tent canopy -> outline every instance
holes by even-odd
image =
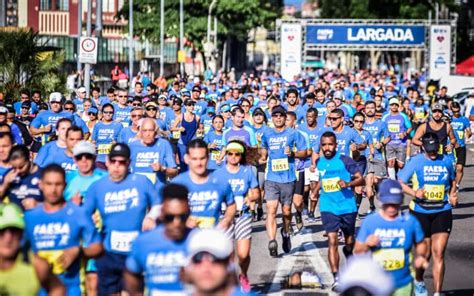
[[[456,65],[456,74],[469,75],[474,75],[474,55],[473,55],[468,58],[460,63]]]

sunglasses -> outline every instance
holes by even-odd
[[[94,155],[86,153],[82,154],[80,154],[74,157],[76,161],[82,160],[85,156],[86,160],[92,160],[94,159]]]
[[[140,118],[144,116],[140,114],[139,114],[133,114],[132,113],[131,118]]]
[[[126,96],[117,96],[120,98],[124,98],[128,96]]]
[[[23,107],[22,105],[21,109],[29,109],[29,107]]]
[[[444,113],[440,110],[433,110],[432,113]]]
[[[330,121],[335,121],[340,119],[343,117],[328,117]]]
[[[364,123],[364,121],[362,120],[354,120],[354,123]]]
[[[98,114],[94,113],[89,112],[88,115],[91,116],[98,116],[96,115]]]
[[[194,108],[195,104],[193,103],[189,103],[185,105],[187,106],[190,107],[188,106],[193,106]]]
[[[186,222],[189,216],[188,214],[174,215],[168,214],[163,216],[163,221],[166,225],[167,224],[174,222],[176,218],[177,219],[182,223]]]
[[[250,107],[250,105],[241,105],[241,107]]]
[[[226,259],[222,259],[218,258],[214,255],[206,252],[200,252],[193,256],[191,260],[193,263],[194,264],[199,264],[203,262],[204,258],[205,258],[211,262],[211,263],[215,263],[222,264],[227,262],[228,261],[227,257]]]
[[[138,103],[132,103],[132,106],[139,106],[142,104]]]
[[[153,107],[149,107],[145,109],[148,111],[157,111],[157,108]]]
[[[227,152],[227,155],[230,156],[241,156],[242,154],[241,153]]]
[[[113,111],[103,111],[103,114],[107,114],[110,115],[114,113]]]
[[[74,111],[74,108],[64,108],[65,111]]]
[[[120,160],[114,159],[110,159],[109,162],[114,165],[116,164],[123,165],[127,165],[127,160]]]

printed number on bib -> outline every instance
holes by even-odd
[[[179,139],[181,136],[181,132],[179,131],[173,131],[172,134],[172,138],[175,139]]]
[[[433,185],[425,184],[424,187],[424,191],[425,191],[424,195],[427,200],[436,201],[440,201],[444,199],[445,189],[445,185]]]
[[[283,158],[279,159],[275,159],[271,161],[271,163],[272,171],[277,172],[289,170],[289,166],[288,159],[286,158]]]
[[[212,150],[214,151],[211,151],[211,160],[215,161],[219,160],[221,152],[216,150]]]
[[[463,139],[464,137],[464,131],[462,130],[458,130],[460,131],[456,131],[459,139]]]
[[[438,154],[441,155],[442,155],[444,151],[443,145],[441,144],[439,145]]]
[[[415,114],[415,118],[418,119],[423,119],[425,116],[424,112],[416,112]]]
[[[323,190],[327,193],[340,191],[341,189],[339,182],[340,178],[338,177],[334,177],[332,178],[322,179],[322,182]]]
[[[376,251],[372,253],[374,259],[382,265],[385,270],[390,271],[401,269],[405,266],[405,256],[404,249],[400,248],[394,249],[381,249]]]
[[[194,217],[197,223],[197,226],[200,228],[213,228],[215,225],[216,219],[213,217]]]
[[[98,154],[109,154],[111,150],[112,144],[99,144],[98,147]]]
[[[388,127],[389,132],[394,133],[399,133],[400,131],[400,126],[397,124],[389,124]]]
[[[52,272],[57,275],[65,272],[65,270],[58,260],[62,255],[63,254],[63,250],[40,250],[42,251],[38,251],[38,256],[39,256],[47,261],[52,267]]]
[[[111,250],[115,251],[124,252],[129,252],[131,249],[132,243],[137,236],[139,235],[139,231],[111,231],[111,235],[110,240]]]

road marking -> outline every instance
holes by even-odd
[[[332,275],[326,262],[323,258],[321,252],[317,247],[315,243],[316,237],[307,228],[305,233],[300,233],[292,237],[292,244],[293,248],[291,253],[285,255],[279,260],[277,269],[274,276],[272,283],[268,292],[269,295],[282,295],[281,286],[281,281],[292,272],[301,271],[306,268],[310,269],[317,273],[324,287],[323,291],[327,291],[327,289],[332,283]],[[309,259],[310,266],[307,265]]]

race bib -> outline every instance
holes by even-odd
[[[427,200],[434,201],[441,201],[444,199],[445,189],[445,185],[433,185],[425,184],[423,188],[424,188],[425,194],[424,192],[424,196]]]
[[[443,145],[441,144],[439,145],[438,154],[441,155],[443,154]]]
[[[400,131],[400,126],[397,124],[388,124],[388,128],[389,132],[394,133],[399,133]]]
[[[244,199],[244,197],[242,196],[235,196],[234,198],[236,205],[237,211],[241,211],[243,207]]]
[[[62,265],[58,262],[59,257],[61,257],[63,253],[63,250],[40,250],[42,251],[38,251],[38,256],[39,256],[47,261],[52,267],[52,272],[57,275],[65,272],[65,270]]]
[[[340,179],[339,177],[334,177],[332,178],[322,179],[322,185],[324,192],[328,193],[340,191],[341,189],[339,183],[338,183]]]
[[[136,173],[147,177],[152,183],[152,184],[156,184],[157,178],[156,173],[148,173],[138,172]]]
[[[416,112],[415,114],[415,118],[418,119],[423,119],[425,116],[424,112]]]
[[[221,152],[216,150],[212,150],[214,151],[211,151],[211,160],[215,161],[219,160]]]
[[[277,172],[289,170],[289,167],[288,158],[282,158],[280,159],[274,159],[271,161],[271,165],[272,171]]]
[[[457,134],[459,139],[462,140],[464,137],[464,131],[462,130],[456,131]]]
[[[405,256],[404,249],[400,248],[391,248],[389,249],[381,249],[376,251],[372,253],[374,260],[378,262],[382,265],[384,269],[388,271],[392,271],[400,269],[405,266]]]
[[[129,123],[128,122],[122,121],[121,124],[123,127],[124,128],[128,127],[129,125]]]
[[[131,249],[132,243],[137,236],[138,238],[139,232],[137,231],[111,231],[110,242],[111,250],[115,251],[124,252],[129,252]]]
[[[111,150],[112,144],[99,144],[97,150],[98,148],[98,154],[109,154]]]
[[[214,227],[216,223],[216,219],[213,217],[192,217],[196,220],[198,228],[212,228]]]
[[[172,138],[177,140],[178,139],[181,137],[181,131],[173,131],[172,134]]]

